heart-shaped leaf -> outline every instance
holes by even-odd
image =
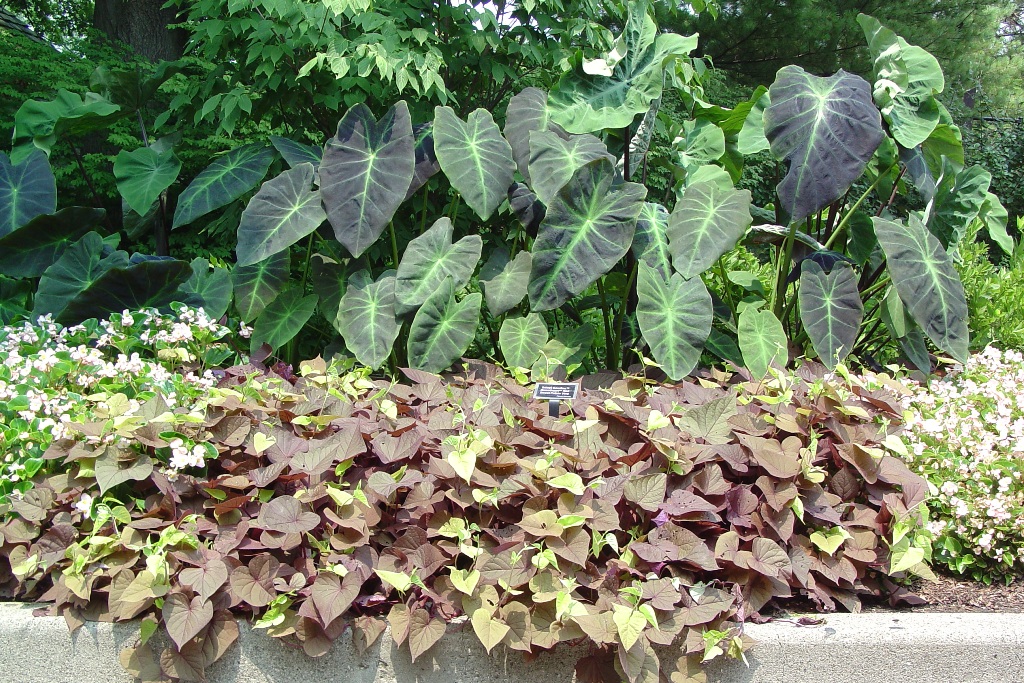
[[[102,255],[104,244],[102,237],[97,233],[91,231],[65,251],[60,258],[43,273],[36,292],[34,315],[50,314],[55,317],[59,315],[71,300],[94,283],[107,270],[116,265],[128,265],[128,255],[118,250],[104,259]]]
[[[558,330],[552,338],[541,349],[541,357],[534,365],[531,372],[535,379],[546,379],[555,374],[557,368],[567,368],[581,363],[590,351],[594,338],[595,330],[590,324],[584,324],[577,327],[564,327]]]
[[[978,216],[988,233],[990,238],[1008,255],[1012,255],[1015,248],[1015,243],[1006,230],[1009,217],[1008,212],[995,194],[988,192]]]
[[[799,299],[801,320],[818,357],[831,370],[852,351],[858,337],[863,316],[863,306],[858,288],[858,278],[852,266],[842,261],[836,263],[828,274],[813,259],[804,259],[801,269]]]
[[[163,620],[169,636],[175,642],[179,649],[199,634],[213,618],[214,614],[213,604],[199,596],[195,596],[190,600],[186,595],[179,593],[173,593],[165,597],[162,612]]]
[[[407,104],[400,100],[378,122],[365,104],[357,104],[347,111],[339,123],[336,136],[328,141],[319,170],[323,202],[337,238],[353,256],[359,257],[376,241],[403,201],[413,179],[416,162],[413,130]]]
[[[466,570],[452,569],[449,576],[455,588],[464,594],[469,596],[473,595],[480,578],[480,572],[477,570]]]
[[[526,295],[532,266],[532,255],[528,252],[520,251],[512,261],[507,261],[501,270],[485,278],[485,269],[481,269],[480,278],[489,312],[495,317],[503,314],[521,302]],[[507,252],[503,255],[508,258]]]
[[[181,162],[170,148],[160,153],[151,147],[143,147],[132,151],[122,150],[116,157],[113,168],[118,191],[131,208],[140,215],[145,215],[161,194],[176,180],[181,169]]]
[[[335,574],[321,571],[313,585],[311,595],[315,606],[323,624],[327,627],[336,619],[346,612],[359,594],[362,581],[358,579],[356,573],[351,572],[342,579]]]
[[[441,639],[446,631],[446,625],[443,620],[431,617],[429,612],[425,609],[420,608],[413,611],[410,617],[408,640],[411,654],[411,658],[413,662]]]
[[[915,216],[911,215],[907,226],[880,218],[873,219],[876,235],[885,255],[890,276],[907,310],[935,345],[965,364],[969,353],[968,311],[963,286],[949,256],[940,243]]]
[[[270,136],[270,142],[290,167],[294,168],[304,163],[310,163],[317,169],[322,161],[323,151],[321,147],[306,144],[278,136]]]
[[[303,164],[286,171],[264,184],[251,200],[243,213],[237,230],[238,240],[236,248],[238,267],[250,266],[284,250],[316,230],[326,217],[320,202],[321,193],[311,189],[315,171],[311,165]]]
[[[460,302],[455,297],[456,286],[451,278],[445,278],[417,312],[410,328],[408,346],[408,358],[411,368],[437,373],[450,367],[454,361],[464,354],[473,340],[479,320],[482,297],[479,293],[470,294]]]
[[[115,312],[140,310],[146,308],[165,308],[172,302],[184,298],[179,288],[186,283],[191,275],[191,267],[187,262],[166,258],[153,258],[139,262],[116,265],[106,270],[91,284],[72,299],[56,319],[62,324],[74,324],[90,318],[103,318]]]
[[[610,160],[602,158],[582,166],[552,200],[533,246],[533,259],[529,295],[532,309],[538,311],[554,309],[581,292],[612,268],[628,251],[632,243],[637,216],[642,208],[646,190],[642,185],[627,182],[614,186],[615,175],[614,166]]]
[[[14,163],[20,163],[30,154],[41,149],[48,157],[53,146],[61,135],[69,134],[76,135],[106,128],[113,122],[129,113],[97,93],[88,92],[83,96],[60,88],[55,98],[49,101],[29,100],[23,103],[15,114],[11,156]]]
[[[296,286],[288,289],[272,301],[263,311],[254,323],[250,344],[253,354],[264,342],[274,350],[280,349],[297,335],[312,316],[316,307],[318,297],[314,294],[304,296]]]
[[[209,600],[219,588],[227,582],[229,574],[227,566],[223,560],[217,559],[211,559],[199,567],[183,569],[179,574],[179,578],[182,584],[192,587],[203,601]]]
[[[102,494],[122,483],[129,481],[141,481],[146,479],[153,473],[153,463],[150,456],[108,445],[96,459],[94,468],[96,480]]]
[[[733,248],[752,223],[750,212],[751,193],[747,190],[723,189],[711,182],[701,182],[688,186],[669,219],[667,230],[670,250],[675,268],[685,279],[696,277],[713,265],[722,255]]]
[[[787,338],[781,323],[772,311],[759,309],[749,305],[740,314],[738,322],[738,339],[744,362],[753,377],[759,380],[767,375],[769,367],[773,365],[785,366],[788,361]]]
[[[211,319],[218,320],[225,314],[231,302],[232,292],[231,272],[225,268],[213,266],[205,258],[195,258],[191,263],[192,274],[189,280],[180,288],[183,294],[192,294],[197,301],[196,305],[201,306]]]
[[[530,134],[530,157],[529,166],[532,189],[546,206],[562,187],[570,180],[577,169],[590,162],[604,157],[614,163],[615,159],[608,151],[604,143],[593,135],[573,135],[566,138],[552,131],[535,131]]]
[[[769,91],[771,104],[764,114],[765,133],[775,157],[788,162],[787,174],[777,188],[782,207],[789,215],[791,221],[799,221],[838,200],[862,174],[884,137],[880,115],[872,100],[870,85],[858,76],[841,71],[828,78],[812,76],[797,65],[781,68]]]
[[[105,215],[105,210],[76,207],[69,207],[55,214],[45,214],[36,217],[18,229],[0,237],[0,272],[10,277],[21,278],[40,277],[64,252],[68,247],[100,223]]]
[[[378,369],[387,359],[401,328],[396,316],[395,271],[388,271],[375,282],[370,279],[366,271],[360,271],[351,277],[337,313],[337,326],[345,341],[347,347],[361,363],[372,369]]]
[[[894,550],[891,556],[891,562],[889,572],[890,575],[905,571],[925,560],[925,552],[923,548],[915,547],[909,547],[904,549]]]
[[[815,547],[831,556],[835,554],[842,545],[844,541],[853,537],[843,527],[838,526],[822,531],[816,531],[810,534],[809,539]]]
[[[420,236],[410,241],[398,267],[394,293],[403,312],[421,305],[435,292],[446,278],[451,278],[456,288],[468,282],[477,266],[482,250],[482,238],[478,235],[468,235],[454,244],[452,240],[454,228],[450,220],[446,217],[438,220]]]
[[[539,358],[541,350],[548,340],[548,330],[541,315],[537,313],[531,313],[524,317],[519,316],[506,318],[499,331],[499,346],[506,362],[510,367],[529,368]]]
[[[503,640],[510,630],[509,626],[492,616],[491,610],[485,607],[479,607],[472,613],[471,621],[474,631],[488,653]]]
[[[670,378],[677,381],[689,374],[697,364],[713,323],[713,310],[711,297],[699,276],[687,280],[677,273],[667,280],[645,262],[639,263],[637,319],[644,339],[650,347],[655,359]]]
[[[249,266],[235,267],[231,274],[236,308],[243,322],[252,322],[280,293],[288,281],[290,258],[289,250],[283,250],[262,261]]]
[[[435,116],[433,136],[435,153],[442,169],[452,185],[481,219],[486,220],[506,198],[508,189],[512,185],[516,166],[512,156],[512,150],[488,111],[480,108],[471,113],[466,121],[461,120],[450,107],[435,107]]]
[[[668,228],[670,220],[670,215],[666,208],[659,204],[645,201],[637,219],[636,228],[632,244],[632,252],[638,261],[642,261],[657,271],[661,277],[667,279],[672,275],[671,255]]]
[[[522,177],[529,183],[530,137],[532,132],[551,130],[565,136],[561,128],[550,121],[548,106],[548,93],[536,87],[528,87],[510,99],[506,112],[506,120],[504,135],[510,144],[516,164]]]
[[[647,620],[643,614],[629,606],[618,604],[612,604],[613,612],[612,617],[622,646],[628,650],[636,643],[648,624]]]
[[[173,220],[172,229],[189,224],[203,216],[236,200],[254,187],[264,178],[274,158],[273,150],[263,144],[249,144],[232,150],[217,159],[195,178],[179,196]]]
[[[305,510],[303,505],[295,496],[278,496],[262,506],[255,525],[265,530],[283,533],[304,533],[312,530],[321,522],[320,517],[315,513]]]
[[[6,154],[0,153],[0,237],[12,232],[25,225],[38,216],[55,213],[57,204],[56,193],[56,181],[45,153],[40,150],[33,150],[19,163],[13,164]]]
[[[936,236],[943,247],[950,250],[956,249],[971,223],[978,217],[986,201],[992,178],[991,174],[980,166],[974,166],[958,171],[948,158],[942,160],[942,174],[937,183],[935,197],[929,208],[927,226],[931,233]]]

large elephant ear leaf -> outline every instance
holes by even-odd
[[[261,144],[251,144],[229,151],[211,164],[192,181],[179,197],[171,229],[189,224],[201,217],[234,201],[256,186],[265,176],[274,158],[273,149]]]
[[[0,152],[0,237],[13,232],[38,216],[56,212],[56,181],[45,153],[40,150],[34,150],[19,163],[13,164],[6,154]]]
[[[405,198],[414,177],[416,161],[414,136],[408,107],[404,101],[399,101],[378,122],[366,105],[360,103],[349,109],[339,123],[336,136],[328,141],[319,169],[321,192],[328,216],[337,238],[353,256],[359,257],[377,240]]]
[[[346,265],[321,254],[315,254],[311,259],[310,277],[313,291],[318,297],[318,309],[325,319],[337,328],[337,321],[341,303],[348,286],[348,269]]]
[[[105,210],[79,207],[69,207],[55,214],[47,214],[38,216],[17,230],[0,238],[0,273],[10,277],[23,278],[40,277],[49,266],[53,264],[68,247],[93,228],[99,225],[105,215]]]
[[[530,137],[534,131],[552,131],[563,137],[567,134],[559,126],[551,122],[548,107],[548,93],[536,87],[528,87],[510,99],[506,112],[506,120],[504,135],[510,144],[515,162],[523,178],[529,183]]]
[[[499,331],[499,347],[508,366],[515,368],[530,368],[540,356],[541,350],[548,341],[548,330],[542,316],[538,313],[531,313],[524,317],[520,316],[508,317],[503,322]]]
[[[337,326],[349,351],[363,364],[372,369],[377,369],[387,360],[400,330],[396,312],[395,285],[395,270],[387,272],[374,282],[366,271],[359,271],[350,278],[337,315]]]
[[[232,273],[232,279],[236,308],[242,320],[247,323],[253,321],[280,293],[288,280],[290,263],[290,255],[288,250],[283,250],[258,263],[246,266],[236,266]]]
[[[969,352],[968,309],[963,286],[948,254],[939,241],[913,214],[906,226],[880,218],[873,218],[876,236],[885,254],[890,276],[912,319],[917,322],[934,344],[961,362],[966,362]]]
[[[782,205],[793,221],[799,221],[831,204],[841,197],[862,174],[884,136],[880,115],[872,100],[869,84],[860,77],[841,71],[828,78],[812,76],[797,65],[781,68],[769,91],[771,104],[764,113],[765,133],[774,156],[788,162],[787,174],[777,188]]]
[[[515,258],[507,262],[502,269],[485,280],[483,269],[481,273],[481,280],[488,309],[493,316],[500,316],[521,302],[526,295],[532,266],[532,257],[530,253],[524,251],[518,253]]]
[[[955,249],[970,225],[979,215],[987,199],[992,177],[990,173],[980,166],[974,166],[959,170],[945,157],[942,162],[942,174],[937,184],[935,196],[928,209],[927,227],[945,249]]]
[[[855,345],[863,318],[863,306],[858,289],[857,276],[852,266],[844,262],[836,262],[827,275],[820,264],[811,259],[805,259],[801,264],[799,299],[801,319],[816,353],[825,366],[832,369],[849,354]]]
[[[191,262],[192,273],[189,279],[181,288],[183,294],[192,296],[204,310],[211,319],[218,320],[225,314],[231,302],[232,296],[232,288],[231,273],[227,268],[212,266],[209,261],[204,258],[198,257]]]
[[[535,381],[541,381],[557,375],[564,377],[575,366],[581,364],[590,351],[594,341],[595,331],[591,325],[585,323],[577,327],[568,327],[558,330],[553,337],[541,349],[540,356],[531,369],[531,378]]]
[[[274,350],[281,348],[295,337],[312,316],[316,307],[318,297],[314,294],[303,296],[299,288],[293,287],[283,292],[263,310],[254,323],[250,341],[251,352],[255,353],[263,344],[267,344]]]
[[[270,142],[289,166],[293,168],[303,163],[309,163],[318,168],[322,160],[323,152],[322,148],[278,136],[270,136]]]
[[[415,162],[413,178],[406,193],[406,199],[410,198],[421,188],[425,185],[430,178],[440,171],[440,166],[434,150],[433,127],[432,123],[417,124],[413,126]]]
[[[454,281],[446,277],[417,312],[410,328],[407,354],[411,368],[437,373],[446,370],[461,356],[465,353],[474,338],[479,320],[482,298],[479,293],[471,294],[461,301],[456,300]]]
[[[103,258],[104,240],[97,232],[90,232],[68,248],[42,275],[35,295],[33,315],[38,316],[49,314],[55,317],[59,315],[71,300],[94,283],[108,269],[116,265],[128,265],[128,255],[121,251],[114,252],[107,257]]]
[[[181,162],[171,149],[158,151],[152,147],[142,147],[133,151],[122,150],[115,159],[113,169],[117,187],[119,192],[131,209],[140,215],[145,215],[160,196],[176,180],[181,169]]]
[[[251,200],[243,213],[237,230],[238,238],[236,249],[238,266],[250,266],[286,249],[316,230],[326,217],[320,201],[320,193],[311,188],[315,172],[311,164],[302,164],[284,172],[265,183]]]
[[[860,14],[858,20],[865,34],[874,62],[874,99],[887,121],[893,137],[905,148],[914,148],[926,140],[939,123],[939,108],[935,96],[944,90],[944,78],[938,61],[924,49],[909,44],[871,16]]]
[[[98,279],[74,297],[57,317],[57,322],[66,325],[75,324],[90,318],[103,318],[114,312],[131,311],[147,308],[165,309],[171,302],[181,299],[180,287],[187,282],[192,272],[188,262],[168,258],[149,258],[144,260],[114,266],[101,274]]]
[[[469,235],[453,244],[452,240],[454,228],[449,218],[441,218],[423,234],[409,242],[397,271],[396,295],[401,313],[407,311],[425,302],[446,278],[451,278],[456,288],[469,281],[481,256],[483,239],[478,235]]]
[[[641,261],[639,265],[637,318],[643,337],[650,347],[655,359],[671,380],[679,381],[690,373],[698,362],[712,326],[714,316],[711,296],[700,278],[685,279],[677,273],[666,279],[654,268]]]
[[[600,59],[585,63],[576,69],[565,73],[549,96],[550,118],[571,133],[589,133],[607,128],[623,128],[630,125],[637,114],[646,113],[662,93],[666,66],[672,61],[684,58],[699,45],[697,35],[685,37],[671,33],[658,33],[654,20],[649,15],[647,2],[631,3],[627,23],[612,52]]]
[[[489,112],[483,109],[478,109],[471,113],[466,121],[461,120],[450,107],[435,107],[434,136],[434,150],[442,169],[452,185],[481,219],[486,220],[507,197],[508,189],[513,183],[516,166],[512,156],[512,150]]]
[[[674,267],[686,279],[695,277],[709,268],[724,254],[733,248],[753,222],[750,212],[751,196],[749,191],[723,187],[711,182],[703,182],[688,186],[669,219],[667,231]]]
[[[668,279],[672,275],[671,255],[668,231],[670,215],[666,208],[659,204],[650,202],[645,202],[637,219],[636,229],[632,245],[632,251],[637,260],[645,263],[653,268],[664,278]]]
[[[895,288],[890,288],[881,307],[881,318],[893,337],[899,344],[907,360],[916,368],[926,375],[931,374],[931,360],[923,331],[907,314],[904,305]]]
[[[1008,212],[995,194],[988,192],[978,217],[991,239],[1008,255],[1012,255],[1015,249],[1014,239],[1007,232]]]
[[[646,190],[642,185],[626,182],[613,186],[615,179],[614,165],[610,160],[602,158],[582,166],[553,199],[541,224],[533,249],[533,259],[529,295],[532,309],[538,311],[557,308],[570,298],[581,293],[598,278],[611,270],[628,251],[632,243],[637,218],[643,206]]]
[[[744,363],[754,378],[760,380],[766,376],[770,366],[785,366],[788,360],[787,338],[781,323],[771,310],[763,309],[753,306],[748,306],[739,314],[738,325],[738,340]]]
[[[614,162],[615,158],[609,153],[604,143],[593,135],[575,135],[566,139],[551,131],[538,131],[530,135],[530,159],[529,164],[531,183],[537,195],[545,205],[549,204],[552,198],[571,178],[575,171],[587,163],[602,158],[606,158]]]

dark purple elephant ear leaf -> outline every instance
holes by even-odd
[[[320,522],[320,518],[317,514],[304,510],[302,503],[293,496],[278,496],[262,507],[258,517],[256,526],[265,530],[286,533],[303,533],[313,530]]]
[[[213,604],[199,596],[195,596],[190,600],[184,593],[172,593],[165,598],[162,613],[163,619],[168,633],[180,650],[210,623],[214,615]]]

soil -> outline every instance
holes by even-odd
[[[928,604],[907,608],[907,610],[930,612],[1001,612],[1024,613],[1024,581],[1018,580],[1009,585],[999,584],[986,585],[982,583],[939,575],[936,582],[920,582],[911,588],[912,592],[925,600]],[[889,611],[893,608],[886,606]]]

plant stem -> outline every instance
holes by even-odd
[[[307,250],[304,262],[301,291],[305,294],[309,276],[315,231],[310,234],[307,244]]]
[[[483,313],[482,317],[488,330],[489,334],[494,350],[494,357],[504,363],[504,358],[500,348],[498,335],[496,333],[490,317],[487,313]]]
[[[419,235],[426,231],[426,225],[429,203],[429,184],[425,184],[424,189],[423,205],[422,206]]]
[[[626,310],[629,303],[630,297],[636,282],[638,274],[638,265],[639,261],[634,261],[633,266],[630,272],[616,319],[614,328],[616,348],[616,360],[618,360],[618,350],[622,343],[622,330],[625,318]],[[626,354],[622,352],[622,359],[624,363]],[[617,367],[617,363],[613,367]]]
[[[389,221],[388,228],[390,235],[392,254],[394,268],[398,269],[399,263],[398,249],[396,233],[393,221]]]
[[[616,366],[617,362],[613,347],[614,342],[611,329],[611,323],[607,299],[603,282],[603,278],[599,278],[597,282],[597,286],[601,302],[602,314],[604,323],[606,342],[606,363],[609,368]]]
[[[889,172],[895,164],[887,169],[884,173],[880,173],[873,182],[858,199],[850,209],[846,212],[836,228],[824,245],[826,249],[831,248],[837,238],[843,231],[855,212],[863,203],[879,184],[884,174]]]
[[[787,281],[789,268],[792,256],[793,245],[798,224],[794,222],[790,225],[790,229],[783,246],[780,250],[780,254],[781,258],[777,268],[777,274],[776,291],[773,309],[775,314],[781,321],[784,317],[783,313],[784,301],[788,285]],[[807,220],[808,231],[810,228],[810,217]],[[781,252],[785,252],[783,257]]]
[[[734,318],[736,317],[736,306],[732,295],[724,265],[724,256],[718,259],[717,265],[723,284],[723,292],[724,298],[731,311]]]

